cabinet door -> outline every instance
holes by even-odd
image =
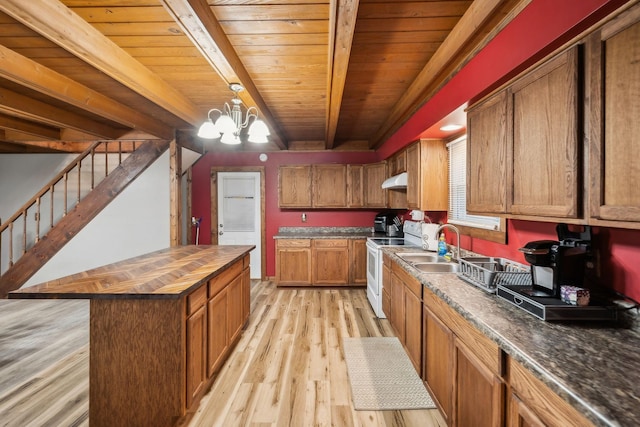
[[[242,274],[243,281],[242,286],[242,316],[243,318],[242,322],[244,326],[246,323],[250,315],[251,303],[251,286],[250,271],[249,256],[246,256],[244,262],[244,268]]]
[[[508,109],[508,101],[506,91],[502,91],[478,105],[471,108],[467,114],[467,187],[466,191],[467,203],[467,211],[479,213],[505,213],[507,205],[507,135],[509,130]]]
[[[396,274],[392,272],[391,277],[391,287],[390,291],[391,305],[391,313],[390,322],[395,330],[399,339],[403,344],[405,341],[405,314],[404,291],[404,286],[400,278]]]
[[[382,184],[387,177],[386,164],[385,162],[377,162],[379,163],[368,164],[364,165],[365,200],[364,201],[366,207],[373,208],[385,208],[387,204],[387,194],[386,190],[382,189]]]
[[[276,244],[276,274],[278,285],[311,285],[311,241],[308,239],[279,239]]]
[[[391,319],[391,269],[389,265],[385,262],[383,266],[382,285],[382,310],[385,315],[388,319]],[[385,260],[389,259],[386,256]]]
[[[415,143],[406,148],[406,160],[407,180],[406,201],[408,209],[419,209],[419,202],[420,204],[419,196],[421,189],[421,182],[420,151],[420,147],[419,143]]]
[[[640,121],[637,116],[640,109],[640,58],[638,43],[640,36],[640,7],[636,6],[630,13],[625,13],[607,25],[591,39],[589,45],[590,73],[592,77],[590,85],[591,112],[590,121],[591,140],[590,151],[590,195],[591,199],[590,214],[592,218],[617,222],[612,226],[638,228],[640,220],[640,171],[638,164],[640,153],[638,138],[640,131]]]
[[[347,165],[347,206],[351,208],[359,208],[364,207],[364,165]]]
[[[281,166],[279,169],[279,207],[290,208],[307,208],[312,206],[311,185],[312,170],[310,165],[303,166]]]
[[[422,372],[422,321],[423,307],[421,299],[408,289],[406,287],[404,292],[405,330],[405,340],[404,342],[406,351],[414,366],[418,374],[421,376]]]
[[[241,331],[243,323],[243,288],[242,290],[243,279],[242,275],[238,275],[228,286],[228,299],[227,308],[228,324],[227,322],[229,342],[233,342]]]
[[[463,343],[455,339],[455,365],[456,379],[454,408],[455,412],[453,421],[456,426],[467,426],[476,425],[497,427],[502,425],[504,420],[503,413],[503,385],[500,378],[484,365]]]
[[[314,240],[313,257],[313,270],[312,283],[324,285],[328,284],[335,285],[344,285],[348,284],[349,278],[349,267],[348,244],[347,240],[343,239],[320,239]]]
[[[349,282],[352,284],[359,284],[366,285],[367,281],[367,256],[366,239],[351,239],[349,242],[349,272],[350,278]]]
[[[450,329],[437,318],[428,308],[424,307],[424,314],[423,318],[424,326],[424,338],[423,342],[424,350],[424,362],[423,378],[426,382],[443,416],[449,425],[452,414],[453,402],[453,389],[454,377],[453,366],[454,344],[453,335]]]
[[[347,184],[346,165],[330,164],[332,165],[313,165],[313,186],[312,190],[313,198],[313,207],[332,208],[345,208],[347,205]]]
[[[187,318],[186,325],[186,366],[187,370],[186,387],[186,407],[190,408],[196,397],[201,391],[206,380],[206,364],[205,360],[206,349],[205,345],[206,341],[206,332],[207,331],[205,306],[202,306]]]
[[[219,292],[212,298],[207,303],[208,332],[207,336],[208,340],[207,367],[207,373],[210,378],[220,368],[224,360],[229,344],[227,309],[228,301],[228,290],[225,288]]]
[[[581,169],[578,154],[579,117],[578,98],[578,47],[576,46],[554,58],[516,82],[510,88],[513,112],[513,123],[512,174],[512,191],[508,201],[507,211],[516,215],[529,215],[568,218],[577,218],[581,213],[578,206]]]
[[[421,140],[407,147],[406,154],[406,168],[408,176],[406,195],[406,206],[410,209],[437,211],[446,211],[448,207],[448,155],[445,141],[436,140]]]
[[[509,403],[507,425],[509,427],[546,427],[545,423],[529,408],[521,401],[515,393],[511,393],[509,397]]]

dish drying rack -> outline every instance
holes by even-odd
[[[458,276],[469,283],[478,287],[490,293],[496,293],[498,285],[532,286],[532,282],[530,266],[518,263],[505,258],[483,257],[464,257],[459,259],[459,267]]]

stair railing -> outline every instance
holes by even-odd
[[[76,158],[20,208],[6,221],[0,225],[0,276],[4,274],[15,262],[41,239],[63,217],[73,210],[77,204],[120,164],[136,147],[136,142],[108,141],[100,141],[93,144]]]

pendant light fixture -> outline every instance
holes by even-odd
[[[198,136],[205,139],[215,139],[220,138],[221,143],[232,145],[236,145],[241,143],[240,134],[242,130],[248,127],[247,134],[247,141],[254,143],[267,143],[270,133],[264,121],[258,119],[258,110],[254,107],[250,107],[245,111],[244,116],[241,107],[242,102],[237,93],[245,89],[240,83],[233,83],[229,85],[230,90],[234,92],[234,97],[231,99],[232,107],[226,102],[222,110],[214,109],[209,110],[208,115],[208,119],[199,127]],[[211,116],[212,111],[220,114],[214,122]]]

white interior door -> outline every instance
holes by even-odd
[[[260,172],[218,172],[218,245],[255,245],[255,249],[250,252],[250,278],[255,279],[261,279],[261,221]]]

